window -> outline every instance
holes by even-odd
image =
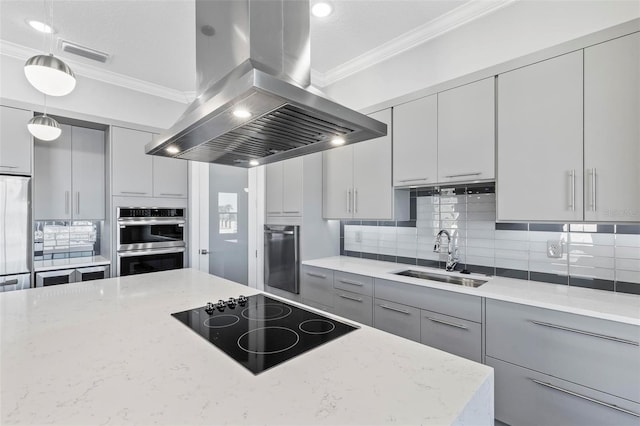
[[[238,208],[237,193],[218,193],[218,202],[219,224],[219,234],[236,234],[238,227]]]

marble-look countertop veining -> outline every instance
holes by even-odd
[[[162,272],[17,291],[0,294],[0,424],[60,424],[69,425],[177,424],[343,425],[354,424],[493,425],[493,372],[492,368],[366,326],[257,375],[251,372],[175,319],[169,314],[242,294],[256,294],[256,290],[191,269]]]
[[[448,272],[438,269],[342,256],[325,258],[305,261],[302,264],[313,266],[434,288],[544,308],[636,325],[640,325],[640,296],[628,294],[589,289],[578,287],[499,277],[490,277],[472,274],[467,276],[489,281],[478,288],[465,287],[393,274],[408,269],[420,270],[460,276],[459,272]]]
[[[34,271],[38,272],[70,268],[76,268],[96,266],[106,265],[110,265],[110,260],[102,256],[88,256],[86,257],[80,257],[60,259],[44,260],[38,260],[34,261]]]

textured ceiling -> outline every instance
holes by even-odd
[[[25,24],[26,19],[48,20],[49,6],[53,6],[53,23],[57,31],[54,37],[69,40],[113,55],[107,64],[100,64],[73,55],[73,60],[89,64],[98,68],[180,91],[193,91],[195,86],[195,43],[194,0],[84,0],[80,1],[60,0],[7,0],[0,0],[0,39],[23,46],[48,51],[48,40]],[[465,0],[333,0],[334,13],[325,19],[311,17],[311,47],[312,69],[324,73],[450,11],[466,2]],[[65,52],[60,57],[69,57]]]

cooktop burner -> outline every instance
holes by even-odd
[[[206,306],[171,314],[177,319],[251,371],[257,374],[358,328],[353,326],[260,294],[247,297],[241,296],[236,299],[231,298],[227,301],[220,300],[216,304],[208,302]]]

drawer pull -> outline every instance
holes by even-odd
[[[18,167],[19,166],[14,166],[0,165],[0,167],[4,168],[13,169],[17,169]]]
[[[306,272],[307,275],[313,277],[324,279],[328,278],[325,276],[327,275],[318,274],[310,272]]]
[[[350,300],[359,302],[363,302],[364,301],[360,298],[353,297],[342,294],[338,294],[339,296],[339,297]]]
[[[344,279],[341,279],[338,281],[347,284],[348,284],[362,287],[363,285],[362,283],[355,281],[348,280]]]
[[[469,173],[457,174],[443,176],[446,178],[466,177],[469,176],[478,176],[482,174],[481,172],[470,172],[472,173]]]
[[[576,333],[590,336],[598,338],[617,342],[635,346],[640,346],[640,343],[635,341],[620,338],[601,334],[586,331],[572,328],[566,327],[544,322],[533,320],[529,321],[533,323],[542,326]]]
[[[140,195],[145,195],[148,193],[146,192],[128,191],[120,191],[121,194],[125,194]]]
[[[408,311],[392,307],[387,305],[381,304],[377,306],[379,306],[384,309],[385,309],[401,313],[406,315],[410,315],[411,313]]]
[[[595,403],[609,408],[618,411],[628,414],[635,417],[640,417],[640,414],[608,403],[591,398],[587,396],[583,395],[561,388],[550,383],[543,382],[532,378],[529,379],[542,386],[556,390],[563,393]]]
[[[14,285],[18,284],[18,279],[11,279],[6,281],[5,281],[1,283],[0,282],[0,286],[3,286]]]
[[[181,193],[180,193],[160,193],[161,196],[170,196],[181,197],[185,195]]]
[[[433,322],[435,322],[441,324],[450,326],[461,329],[468,330],[468,327],[467,327],[463,325],[450,322],[430,317],[425,317],[428,319]]]
[[[286,214],[301,213],[297,210],[294,210],[288,211],[285,210],[285,211],[282,212]]]
[[[426,178],[419,178],[403,179],[398,181],[402,183],[405,182],[421,181],[425,181],[428,180],[428,177],[424,177]]]

